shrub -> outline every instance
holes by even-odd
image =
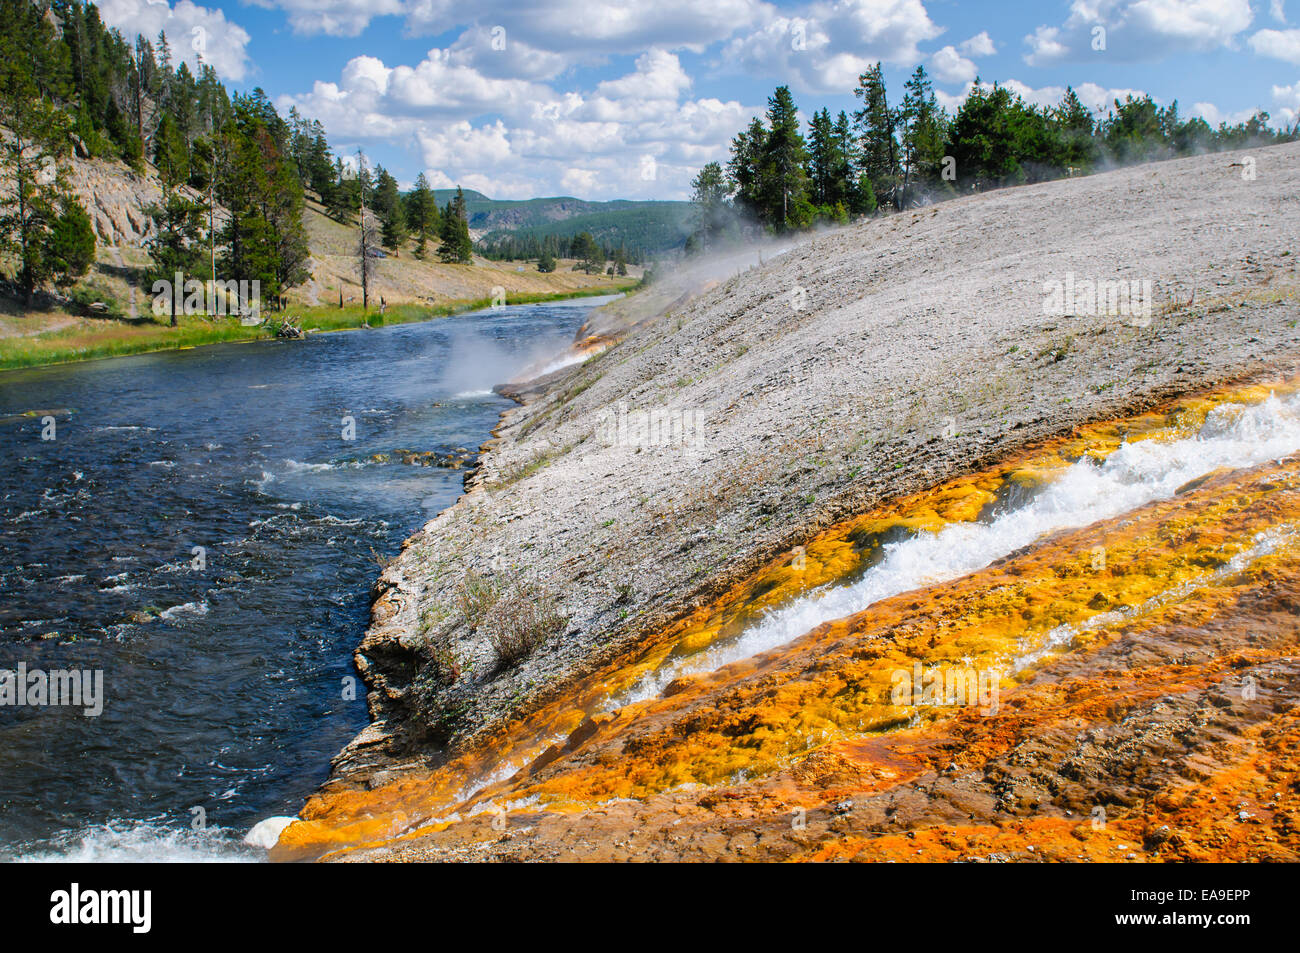
[[[563,631],[568,621],[558,612],[554,599],[533,585],[514,585],[495,602],[488,614],[484,626],[500,666],[510,666],[528,656],[551,636]]]
[[[462,579],[457,594],[460,610],[471,629],[484,631],[495,653],[499,667],[512,665],[526,657],[551,636],[563,631],[568,621],[559,613],[554,597],[540,586],[518,580],[505,584],[488,579],[471,569]]]
[[[459,607],[470,628],[476,630],[480,627],[488,612],[499,598],[501,594],[498,585],[474,570],[469,570],[463,577],[457,592]]]

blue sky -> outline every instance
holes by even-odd
[[[535,0],[528,2],[426,0],[101,0],[103,19],[128,34],[167,32],[175,57],[204,56],[236,91],[262,86],[284,112],[292,105],[325,123],[333,147],[348,155],[360,146],[407,185],[423,170],[438,188],[460,184],[503,199],[565,194],[588,198],[685,198],[691,177],[707,160],[726,160],[728,143],[780,83],[790,84],[805,118],[817,107],[853,110],[855,78],[870,62],[883,61],[892,100],[918,62],[930,72],[942,102],[955,109],[974,78],[1009,85],[1028,99],[1049,105],[1070,85],[1099,108],[1127,92],[1145,93],[1212,122],[1237,122],[1264,108],[1278,125],[1300,119],[1300,0],[1085,0],[974,2],[967,0]]]

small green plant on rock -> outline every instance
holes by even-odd
[[[568,622],[559,612],[554,598],[538,586],[526,583],[516,583],[508,588],[492,607],[483,624],[500,666],[513,665],[526,657],[553,635],[563,632]]]
[[[471,629],[477,630],[494,604],[499,600],[501,594],[499,585],[475,570],[468,570],[462,579],[457,591],[457,598],[461,612]]]
[[[462,663],[449,634],[440,634],[430,644],[430,658],[436,668],[438,677],[443,681],[449,684],[454,684],[460,679],[462,672]]]
[[[457,593],[462,614],[473,631],[482,631],[487,637],[501,667],[512,665],[527,657],[550,637],[563,631],[568,620],[560,614],[554,596],[538,584],[516,579],[508,582],[490,580],[473,570],[465,574]]]

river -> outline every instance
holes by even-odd
[[[366,723],[365,698],[350,657],[368,622],[369,588],[383,556],[461,493],[464,471],[433,465],[425,454],[477,449],[510,403],[489,389],[531,363],[562,353],[597,298],[512,306],[423,323],[311,336],[306,342],[237,344],[0,373],[0,671],[87,672],[103,672],[102,713],[67,705],[0,707],[0,859],[260,859],[240,838],[260,818],[293,813],[327,774],[329,759]]]

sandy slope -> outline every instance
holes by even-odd
[[[560,261],[555,272],[544,274],[537,271],[535,263],[498,262],[476,257],[473,266],[440,263],[436,256],[437,241],[433,241],[423,262],[415,257],[413,243],[379,261],[373,296],[382,297],[390,304],[407,303],[445,304],[449,301],[489,299],[499,287],[507,294],[555,294],[597,287],[620,288],[628,281],[604,275],[590,275],[572,269],[573,261]],[[346,301],[360,302],[361,294],[355,249],[357,231],[326,216],[314,201],[308,201],[304,219],[312,252],[312,281],[290,293],[293,300],[309,304],[337,303],[340,287]],[[640,278],[641,268],[630,268],[630,278]]]
[[[810,237],[759,267],[739,270],[689,302],[666,297],[667,317],[641,323],[620,343],[565,373],[544,395],[509,415],[469,494],[414,536],[377,584],[372,626],[358,654],[376,722],[343,753],[330,789],[380,781],[424,761],[436,745],[460,748],[501,720],[561,695],[573,677],[692,608],[833,521],[1004,457],[1025,444],[1087,421],[1149,406],[1156,400],[1299,359],[1300,144],[1255,150],[1256,178],[1242,178],[1242,152],[1185,159],[971,197]],[[503,579],[530,577],[559,595],[569,628],[519,666],[498,670],[489,644],[460,621],[455,588],[469,568]],[[1151,317],[1044,315],[1045,282],[1065,281],[1068,272],[1080,279],[1151,281],[1155,299]],[[600,434],[621,401],[631,415],[653,409],[703,418],[701,438],[686,446],[606,445]],[[440,677],[430,648],[438,640],[461,660],[458,679]]]

